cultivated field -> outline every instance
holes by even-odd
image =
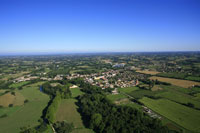
[[[164,82],[170,83],[174,85],[186,88],[190,87],[194,85],[200,85],[200,83],[198,82],[191,81],[185,80],[175,79],[171,78],[167,78],[154,76],[152,77],[149,78],[153,80],[154,80],[158,79],[157,80]]]
[[[10,107],[0,108],[0,116],[5,115],[6,113],[7,117],[1,118],[0,119],[0,132],[3,133],[17,133],[20,131],[20,127],[26,126],[30,125],[32,127],[38,125],[39,123],[38,121],[42,115],[43,108],[44,109],[47,105],[47,104],[50,99],[47,95],[39,91],[38,87],[36,87],[44,82],[38,82],[40,83],[33,84],[28,87],[27,86],[23,87],[23,90],[16,90],[16,93],[20,93],[24,98],[29,100],[29,102],[19,106]]]
[[[184,106],[166,99],[163,99],[155,100],[145,97],[140,100],[140,101],[146,105],[146,106],[150,108],[154,111],[163,116],[174,122],[183,127],[184,127],[189,130],[196,132],[200,132],[200,124],[199,126],[200,120],[200,111]]]
[[[146,74],[155,75],[161,72],[153,71],[143,70],[139,70],[135,72]]]
[[[155,95],[158,96],[171,100],[172,101],[174,101],[180,103],[186,104],[191,103],[196,107],[194,108],[199,108],[200,110],[200,101],[195,99],[195,97],[185,94],[175,91],[167,91],[169,92],[165,92]]]

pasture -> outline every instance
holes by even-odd
[[[155,100],[145,97],[141,99],[140,98],[140,102],[144,103],[146,106],[150,108],[154,111],[170,120],[187,129],[194,132],[200,132],[200,124],[199,126],[200,120],[200,111],[184,106],[166,99],[163,99]]]
[[[20,131],[20,127],[31,125],[29,126],[31,127],[35,126],[39,124],[38,120],[39,120],[42,114],[43,109],[46,107],[50,99],[48,95],[45,94],[40,92],[37,86],[43,83],[41,82],[40,82],[27,86],[23,87],[23,90],[16,90],[16,93],[20,93],[24,98],[29,100],[29,102],[19,106],[0,108],[0,115],[6,114],[7,116],[8,117],[0,118],[0,132],[5,133],[15,133]]]
[[[8,107],[11,103],[13,106],[17,106],[25,104],[24,103],[25,98],[24,97],[21,93],[17,92],[14,92],[14,94],[10,94],[12,93],[10,92],[5,94],[1,96],[0,97],[0,105],[4,107]]]
[[[114,94],[110,94],[106,96],[108,97],[107,98],[112,101],[115,101],[126,98],[128,97],[122,94],[118,94],[112,95]]]
[[[74,98],[80,95],[84,94],[84,92],[82,92],[80,88],[70,88],[71,94],[72,92],[72,97],[74,97]]]
[[[150,89],[153,91],[163,90],[163,88],[162,87],[158,85],[154,85],[153,88]]]
[[[61,121],[65,120],[70,123],[73,123],[75,128],[74,133],[78,132],[83,133],[91,131],[91,130],[85,128],[83,124],[83,122],[81,118],[81,116],[77,110],[78,108],[78,107],[75,103],[78,101],[75,99],[63,99],[61,102],[61,103],[57,111],[56,116],[56,121]]]
[[[154,76],[149,78],[152,80],[156,80],[157,79],[159,81],[170,83],[173,85],[174,85],[186,88],[190,87],[194,85],[200,85],[200,83],[198,82],[191,81],[185,80],[175,79],[171,78],[167,78]]]

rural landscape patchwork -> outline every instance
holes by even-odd
[[[0,0],[0,133],[200,133],[200,0]]]
[[[26,133],[39,132],[56,132],[61,133],[65,131],[74,133],[111,132],[185,132],[200,132],[200,52],[185,52],[175,53],[118,53],[96,54],[95,55],[87,54],[77,55],[31,56],[0,57],[0,64],[0,133],[22,132]]]

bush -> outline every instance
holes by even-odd
[[[63,122],[57,122],[53,124],[54,127],[57,133],[69,133],[73,131],[74,127],[73,123],[68,123],[65,121],[61,121]]]
[[[11,92],[11,94],[15,96],[15,92]]]
[[[9,107],[13,107],[13,104],[9,104]]]
[[[27,98],[24,102],[24,103],[28,103],[29,101]]]
[[[4,118],[8,116],[7,114],[4,114],[0,116],[0,118]]]
[[[24,87],[19,87],[18,90],[22,90],[23,88]]]

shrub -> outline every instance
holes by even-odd
[[[29,101],[27,98],[24,102],[24,103],[28,103]]]
[[[11,92],[11,94],[15,96],[15,92]]]
[[[4,118],[8,116],[7,114],[4,114],[0,116],[0,118]]]
[[[13,104],[9,104],[9,107],[13,107]]]

